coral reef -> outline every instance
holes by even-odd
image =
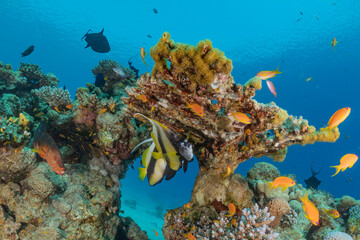
[[[44,86],[40,88],[35,90],[32,90],[35,95],[41,98],[47,102],[51,108],[63,106],[63,107],[69,104],[72,102],[69,91],[66,89],[47,86]]]
[[[349,235],[345,233],[341,232],[331,232],[327,234],[324,238],[324,240],[352,240],[353,238]]]

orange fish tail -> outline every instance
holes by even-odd
[[[271,190],[274,189],[273,182],[270,182],[266,181],[267,183],[268,184],[266,189],[270,188]]]
[[[319,129],[321,130],[319,131],[323,131],[328,133],[328,136],[330,136],[332,131],[332,127],[331,129],[328,125],[326,128]]]
[[[279,71],[279,67],[277,67],[277,69],[275,71],[276,75],[277,74],[283,73]]]
[[[336,170],[335,174],[334,174],[330,177],[333,177],[339,173],[341,169],[341,167],[339,166],[329,166],[335,168]]]

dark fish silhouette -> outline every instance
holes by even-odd
[[[303,15],[303,12],[300,11],[300,15]]]
[[[104,86],[105,84],[105,80],[103,74],[99,73],[96,75],[95,84],[96,87],[100,87],[100,88]]]
[[[129,58],[128,65],[129,63],[129,67],[135,74],[137,79],[138,78],[139,78],[138,72],[139,74],[139,70],[137,69],[133,66],[132,67],[132,62]]]
[[[318,189],[318,187],[321,183],[321,181],[316,178],[316,175],[320,173],[321,169],[317,172],[314,171],[313,166],[312,164],[311,168],[312,176],[308,179],[304,180],[306,184],[306,188],[312,188],[316,190]]]
[[[301,18],[300,18],[295,21],[298,22],[303,19]]]
[[[104,29],[102,29],[102,31],[98,33],[90,33],[88,32],[92,30],[88,30],[88,31],[81,39],[82,41],[85,37],[85,41],[87,42],[87,46],[85,48],[91,47],[92,50],[99,53],[105,53],[110,51],[110,46],[106,37],[103,35]]]
[[[153,10],[156,15],[158,12],[156,8],[153,9]]]
[[[22,54],[22,58],[23,57],[30,55],[34,50],[34,45],[32,45],[26,49]]]
[[[152,36],[151,35],[147,35],[148,38],[152,38]]]

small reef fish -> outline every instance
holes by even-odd
[[[310,77],[306,79],[306,82],[310,82],[308,81],[312,80],[312,77]]]
[[[106,82],[105,83],[104,75],[100,73],[98,73],[97,75],[96,73],[95,82],[95,86],[100,88],[104,86]]]
[[[109,109],[111,111],[113,111],[116,104],[115,103],[111,103],[113,104],[110,104]]]
[[[233,112],[229,114],[229,115],[233,117],[238,121],[245,124],[250,124],[251,122],[250,118],[245,114],[241,112]]]
[[[186,234],[184,234],[184,236],[186,239],[187,240],[196,240],[196,238],[192,235],[194,234],[188,233]]]
[[[277,95],[276,90],[272,82],[268,80],[266,82],[269,89],[272,94],[276,97],[277,97]]]
[[[225,178],[229,176],[233,173],[235,172],[233,171],[232,171],[230,166],[227,166],[226,172],[221,176],[224,178]]]
[[[61,155],[61,154],[55,142],[51,136],[47,133],[46,128],[46,124],[45,122],[41,122],[35,131],[33,144],[34,148],[33,151],[39,154],[41,158],[45,159],[52,168],[54,172],[55,172],[60,175],[66,174],[65,173],[65,169]]]
[[[27,48],[24,52],[20,53],[22,54],[22,58],[23,57],[30,55],[34,50],[34,45],[31,45],[31,46]]]
[[[294,180],[288,177],[278,177],[272,182],[268,182],[268,184],[267,188],[273,189],[278,188],[280,187],[282,191],[284,191],[289,187],[291,187],[295,185],[296,183]]]
[[[117,75],[121,77],[122,78],[124,78],[126,75],[123,69],[119,66],[120,67],[113,68],[113,70],[116,74]]]
[[[86,44],[85,48],[91,47],[92,50],[99,53],[106,53],[110,51],[110,47],[109,43],[107,39],[103,34],[104,33],[104,29],[102,29],[102,31],[98,33],[88,33],[92,30],[88,30],[88,31],[81,39],[82,41],[85,37],[85,41],[87,42],[87,46]]]
[[[151,35],[147,35],[148,38],[152,38],[152,36]]]
[[[301,18],[300,18],[295,21],[298,22],[303,19]]]
[[[191,203],[190,202],[186,204],[185,203],[183,207],[186,208],[191,209]]]
[[[68,104],[67,106],[66,104],[66,108],[70,110],[74,107],[73,106],[72,104]]]
[[[314,17],[318,20],[320,20],[318,16],[314,15]]]
[[[189,108],[194,114],[200,116],[200,117],[204,116],[204,112],[202,108],[199,104],[196,103],[190,104],[186,101],[185,101],[187,106],[184,108]]]
[[[345,171],[348,168],[352,168],[352,167],[356,162],[358,160],[358,156],[354,154],[345,154],[340,160],[340,165],[334,166],[330,166],[336,169],[336,171],[334,175],[332,175],[332,177],[336,175],[341,171]]]
[[[335,112],[329,120],[328,125],[326,128],[321,128],[320,131],[327,131],[329,135],[331,134],[332,130],[332,129],[336,127],[346,119],[349,115],[351,111],[351,109],[350,107],[346,107],[346,108],[339,109],[339,110]]]
[[[281,73],[283,73],[279,71],[278,68],[276,70],[270,71],[262,71],[257,74],[256,73],[256,77],[258,77],[263,80],[267,80],[267,79],[275,77],[276,75]]]
[[[156,15],[158,12],[156,8],[153,8],[153,11]]]
[[[58,107],[54,107],[54,110],[59,113],[60,113],[60,109],[59,111]]]
[[[331,45],[334,50],[335,50],[335,46],[339,43],[338,42],[335,37],[334,37],[332,41],[331,40]]]
[[[101,109],[98,113],[99,114],[103,113],[107,111],[107,108],[105,108]]]
[[[156,236],[160,236],[159,235],[155,229],[152,230],[155,232]]]
[[[324,209],[324,212],[333,218],[337,218],[341,216],[340,215],[339,212],[335,209]]]
[[[310,220],[313,225],[318,226],[319,224],[319,212],[315,205],[308,199],[308,194],[306,190],[306,193],[304,197],[299,197],[302,202],[304,203],[303,208],[305,212],[305,217],[309,220]]]
[[[140,55],[145,65],[148,66],[145,61],[145,56],[148,55],[145,51],[144,47],[141,47]]]
[[[227,217],[232,217],[236,212],[236,208],[234,204],[233,203],[229,203],[228,206],[229,215],[224,215]]]
[[[136,146],[131,152],[132,153],[141,145],[147,142],[154,142],[142,156],[142,163],[146,169],[144,170],[139,169],[140,173],[139,178],[144,178],[147,172],[149,184],[153,186],[162,181],[163,177],[167,180],[171,179],[182,166],[184,166],[184,173],[187,169],[188,163],[193,160],[193,152],[192,145],[185,139],[181,138],[175,133],[162,124],[139,113],[135,113],[134,117],[143,117],[152,123],[152,127],[151,138],[144,141]]]
[[[136,95],[136,98],[144,102],[144,104],[147,100],[147,97],[143,94],[141,95]]]

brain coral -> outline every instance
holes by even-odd
[[[325,236],[323,240],[353,240],[353,238],[349,235],[343,232],[331,232],[329,233]]]

